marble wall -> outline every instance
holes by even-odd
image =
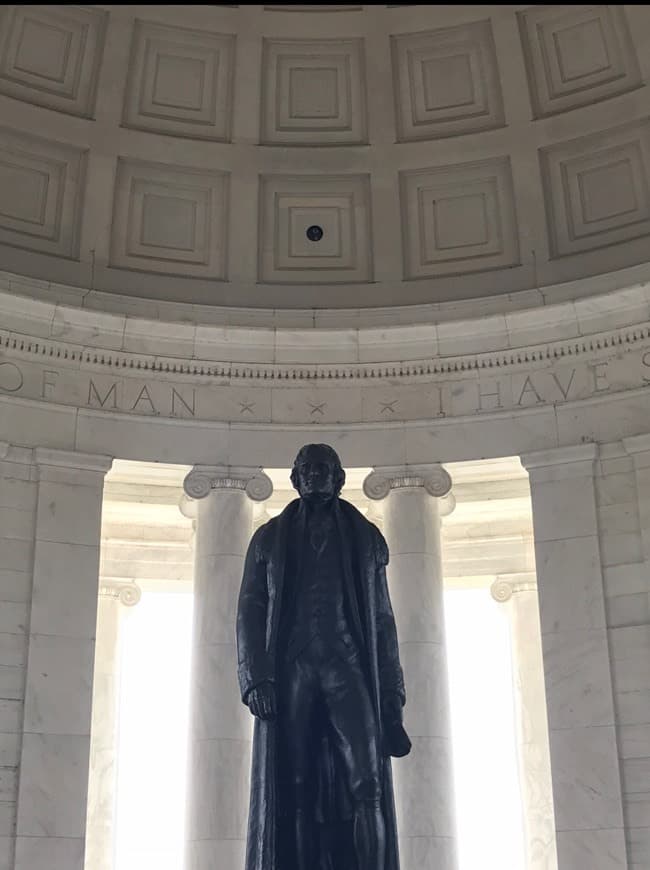
[[[624,814],[629,868],[637,870],[650,866],[650,554],[648,546],[650,531],[648,508],[650,496],[650,439],[641,436],[601,447],[596,479],[596,495],[614,701],[616,716]]]
[[[37,485],[31,450],[0,443],[0,739],[0,867],[4,870],[13,870],[14,862],[18,773],[22,743],[23,719],[23,707],[28,646],[29,620],[29,604],[31,599],[37,496]]]

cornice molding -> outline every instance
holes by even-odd
[[[169,381],[169,375],[192,380],[210,378],[266,382],[355,381],[399,379],[417,380],[498,372],[562,362],[650,343],[650,320],[637,325],[625,327],[575,339],[539,343],[513,349],[415,360],[402,363],[388,362],[326,364],[317,362],[310,364],[237,363],[155,356],[130,352],[93,349],[57,340],[28,336],[0,330],[0,349],[21,356],[127,374],[138,374],[149,377],[158,375]]]
[[[510,331],[490,332],[495,325],[479,318],[448,324],[444,342],[435,325],[359,330],[323,330],[221,329],[98,314],[95,332],[89,332],[89,311],[81,319],[65,321],[66,338],[51,335],[60,305],[0,294],[0,375],[0,399],[63,405],[103,414],[127,414],[175,420],[189,419],[260,425],[313,424],[389,424],[525,412],[583,401],[602,401],[650,386],[650,323],[644,286],[594,298],[583,312],[584,326],[599,325],[592,334],[560,339],[559,305],[523,312]],[[199,358],[198,354],[227,353],[252,362]],[[291,348],[305,363],[283,361]],[[384,352],[384,361],[364,361],[362,351],[378,357]],[[646,318],[641,323],[627,322],[641,312]],[[484,349],[499,342],[502,349]]]

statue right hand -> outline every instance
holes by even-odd
[[[275,718],[277,712],[275,687],[273,683],[269,681],[265,681],[250,691],[247,701],[250,710],[253,715],[263,720],[270,720]]]

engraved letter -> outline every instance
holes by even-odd
[[[148,389],[145,384],[142,388],[131,409],[132,411],[136,410],[138,404],[142,401],[148,402],[150,404],[153,414],[157,414],[159,413],[155,407],[150,395]]]
[[[551,373],[551,375],[554,380],[564,399],[567,400],[568,394],[571,388],[574,378],[577,369],[573,368],[567,385],[564,389],[558,377],[555,373]]]
[[[543,400],[536,389],[532,381],[530,376],[527,376],[521,391],[517,404],[521,405],[525,394],[529,392],[534,394],[537,403],[543,403]]]
[[[189,416],[195,417],[195,389],[192,390],[191,407],[174,387],[172,389],[172,407],[171,412],[172,416],[183,416],[182,412],[179,408],[179,414],[176,413],[176,399],[187,411]]]
[[[102,400],[97,389],[92,379],[90,378],[87,404],[91,407],[95,401],[102,409],[111,397],[112,395],[112,405],[108,406],[113,409],[117,409],[117,397],[116,392],[117,382],[113,383]]]
[[[437,405],[438,410],[436,412],[436,416],[444,417],[446,416],[446,412],[444,408],[443,397],[443,385],[439,385],[434,387],[435,393],[435,401]]]
[[[478,385],[478,410],[484,410],[483,403],[483,399],[490,398],[496,398],[496,403],[495,408],[502,408],[501,395],[501,382],[496,380],[496,391],[491,392],[483,391],[480,381]]]
[[[650,367],[650,351],[646,351],[642,357],[642,364],[647,367]],[[642,379],[646,382],[650,382],[650,377],[644,375]]]
[[[606,369],[608,365],[608,362],[593,363],[589,367],[593,373],[594,383],[593,389],[595,393],[603,392],[609,390],[609,385],[607,382]]]
[[[54,389],[56,385],[56,380],[59,376],[59,372],[55,370],[46,370],[43,372],[42,383],[42,398],[47,399],[52,398]]]
[[[0,390],[11,393],[19,391],[22,387],[24,383],[22,371],[13,362],[2,362],[0,365]]]

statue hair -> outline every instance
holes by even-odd
[[[330,446],[326,444],[307,444],[300,449],[294,462],[290,477],[292,485],[298,491],[298,467],[304,459],[308,451],[318,450],[323,456],[323,460],[328,462],[334,468],[335,486],[335,496],[339,495],[345,483],[346,476],[339,457],[336,451]]]

